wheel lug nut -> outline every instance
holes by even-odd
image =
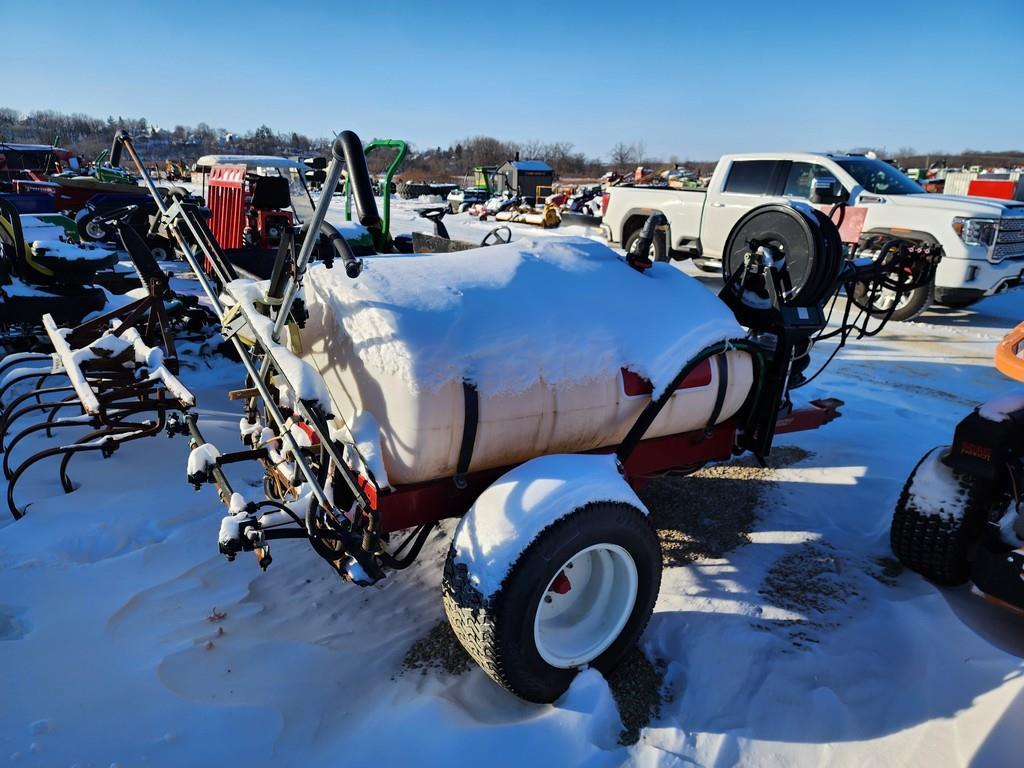
[[[551,603],[552,601],[552,597],[549,595],[545,595],[544,599],[545,603]]]

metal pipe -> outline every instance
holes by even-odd
[[[247,372],[265,405],[267,412],[280,430],[282,439],[292,455],[303,476],[310,485],[313,495],[324,508],[336,513],[333,501],[329,499],[305,459],[297,442],[286,427],[286,420],[277,405],[263,377],[256,368],[248,351],[237,336],[233,335],[230,340]],[[185,238],[171,222],[177,218],[188,220],[177,201],[169,207],[165,204],[147,171],[139,158],[127,133],[123,131],[119,135],[127,152],[135,164],[162,214],[167,219],[187,261],[194,271],[202,289],[209,299],[219,322],[223,325],[225,313],[219,296]],[[341,147],[337,140],[334,145],[332,165],[329,170],[328,181],[333,180],[333,186],[325,185],[318,208],[314,210],[315,231],[311,226],[311,232],[319,232],[319,223],[323,220],[341,172]],[[346,471],[341,472],[362,507],[365,503],[365,496]],[[266,349],[265,365],[269,373],[268,359],[272,360],[272,354]],[[282,317],[287,314],[282,304]],[[338,452],[330,451],[333,459]]]
[[[218,492],[225,504],[228,504],[233,493],[232,487],[221,467],[215,464],[211,473],[213,476]],[[196,447],[207,444],[207,442],[197,426],[197,417],[194,413],[190,413],[185,416],[186,425],[193,442],[195,443]]]
[[[291,306],[300,286],[314,247],[319,237],[320,229],[341,175],[342,161],[336,151],[327,172],[327,177],[318,202],[309,225],[309,229],[296,260],[295,273],[286,285],[284,295],[275,320],[272,337],[275,344],[279,341],[281,333],[289,315]]]

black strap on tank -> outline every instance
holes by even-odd
[[[714,406],[705,430],[706,432],[710,432],[716,424],[723,408],[728,386],[728,360],[726,354],[720,354],[715,356],[715,360],[718,372],[718,386]]]
[[[457,488],[461,490],[467,486],[464,477],[468,470],[472,459],[479,418],[479,396],[477,387],[473,382],[464,379],[462,383],[464,398],[464,422],[463,433],[454,481]]]

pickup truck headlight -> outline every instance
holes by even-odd
[[[995,243],[998,230],[999,220],[995,219],[955,217],[952,225],[955,232],[966,245],[975,246],[991,247]]]

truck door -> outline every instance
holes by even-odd
[[[786,162],[785,183],[781,193],[783,198],[790,199],[796,198],[809,200],[811,192],[811,185],[814,178],[829,177],[835,177],[835,173],[819,164],[807,162],[795,161],[797,162]]]
[[[721,259],[727,237],[741,217],[754,207],[768,202],[781,182],[782,160],[733,160],[721,190],[709,192],[702,222],[701,235],[702,255],[706,258]]]

